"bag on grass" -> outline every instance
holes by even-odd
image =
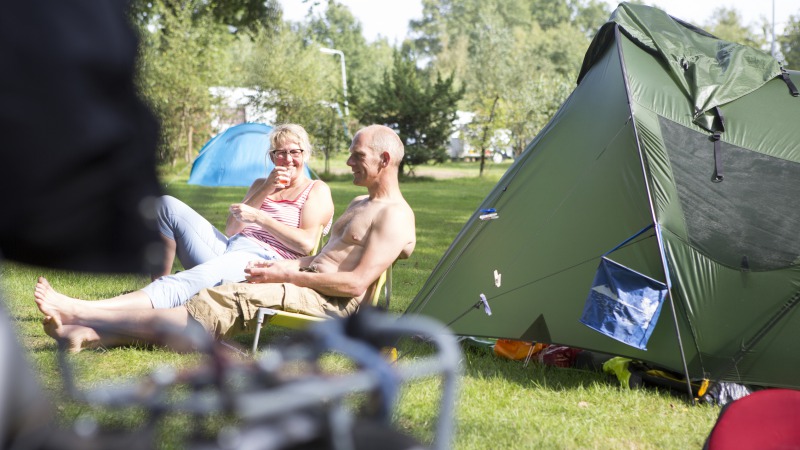
[[[513,360],[523,360],[535,355],[544,348],[547,347],[547,344],[538,343],[507,339],[498,339],[495,343],[493,349],[495,355],[507,358]]]
[[[545,348],[537,354],[537,359],[541,364],[565,368],[574,367],[578,355],[582,350],[570,347],[557,345],[552,345]]]

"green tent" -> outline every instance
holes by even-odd
[[[800,221],[800,100],[794,87],[800,82],[800,73],[785,70],[767,53],[718,39],[653,7],[622,3],[598,33],[587,52],[575,91],[499,182],[462,229],[406,312],[427,315],[446,323],[456,334],[553,343],[630,357],[698,378],[771,386],[800,387]],[[670,286],[646,350],[631,347],[590,329],[579,321],[601,256],[649,225],[655,226],[610,254],[613,260]],[[482,293],[491,312],[479,300]]]

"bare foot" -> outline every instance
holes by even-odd
[[[46,316],[55,317],[60,324],[72,324],[75,314],[79,309],[81,303],[89,303],[82,300],[75,299],[59,293],[53,289],[47,280],[43,277],[39,277],[34,290],[34,299],[40,311]]]
[[[45,299],[51,299],[63,301],[82,301],[74,298],[69,297],[54,290],[47,279],[43,277],[38,277],[37,282],[35,289],[34,296],[38,298]]]
[[[76,353],[86,348],[95,348],[101,345],[101,339],[97,332],[91,328],[75,325],[63,325],[57,316],[45,316],[42,322],[45,333],[54,339],[70,353]]]

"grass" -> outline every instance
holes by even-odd
[[[525,364],[496,357],[486,348],[465,346],[457,412],[457,426],[454,449],[516,448],[595,449],[700,449],[720,410],[709,405],[691,406],[684,399],[656,390],[626,390],[597,372]],[[461,227],[509,164],[490,166],[484,178],[477,178],[477,163],[447,163],[440,166],[417,168],[417,174],[460,171],[471,177],[438,180],[428,175],[402,182],[401,189],[416,213],[418,244],[412,258],[396,263],[392,311],[399,314],[407,307]],[[88,411],[86,407],[65,399],[55,361],[55,343],[43,334],[31,293],[37,275],[46,275],[55,287],[69,295],[93,299],[102,298],[142,287],[149,280],[140,276],[103,276],[57,271],[6,262],[0,272],[8,309],[14,320],[18,334],[46,391],[51,394],[65,425],[88,413],[123,428],[136,428],[143,418],[140,411]],[[198,364],[198,355],[177,354],[155,347],[141,345],[104,351],[86,351],[71,357],[81,386],[95,386],[122,378],[143,376],[161,366],[188,367]],[[439,380],[431,379],[404,386],[394,419],[399,428],[423,440],[431,440],[438,411]],[[193,206],[217,225],[224,221],[227,205],[242,198],[245,188],[208,188],[186,185],[187,171],[173,170],[162,178],[174,178],[167,191]],[[192,418],[171,416],[159,428],[161,448],[178,448]],[[341,174],[330,181],[338,216],[353,197],[364,192]],[[403,342],[399,348],[403,358],[412,359],[429,353],[430,349],[420,342]],[[271,331],[261,342],[276,338],[280,331]],[[331,163],[331,167],[343,166],[343,157]],[[213,431],[219,425],[207,425]],[[248,338],[239,341],[246,346]]]

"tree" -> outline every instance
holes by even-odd
[[[245,60],[247,76],[245,84],[257,90],[257,95],[251,100],[264,109],[275,109],[279,122],[291,122],[303,124],[313,140],[322,139],[331,133],[330,127],[335,126],[342,143],[345,138],[343,129],[339,127],[343,122],[342,110],[335,101],[340,98],[341,80],[338,62],[320,53],[318,45],[305,43],[301,35],[287,25],[280,28],[275,34],[263,32],[256,37],[248,53],[242,55]],[[332,106],[337,113],[340,120],[336,122],[331,122],[330,113]]]
[[[495,119],[502,113],[498,110],[501,100],[506,98],[514,72],[511,62],[514,58],[515,43],[512,29],[505,26],[506,22],[490,5],[486,5],[480,12],[478,20],[473,29],[470,50],[470,68],[467,79],[468,86],[472,87],[467,98],[469,107],[476,114],[472,124],[474,138],[473,143],[480,151],[479,176],[483,175],[485,164],[485,153],[490,140],[497,130],[502,127],[502,123]]]
[[[724,40],[749,46],[759,49],[765,49],[767,43],[764,37],[755,33],[747,26],[742,23],[743,19],[735,8],[729,8],[721,7],[714,10],[710,19],[706,22],[705,27],[708,32]]]
[[[800,15],[790,16],[784,30],[784,34],[778,38],[781,52],[783,54],[786,66],[794,70],[800,70]]]
[[[591,39],[605,22],[609,19],[611,12],[607,3],[599,0],[570,0],[570,4],[571,8],[574,12],[574,24],[582,31],[584,35]]]
[[[539,24],[540,27],[545,30],[555,27],[561,24],[570,22],[572,13],[570,6],[565,0],[529,0],[530,4],[530,10],[533,16],[533,21]]]
[[[506,102],[505,125],[511,132],[512,140],[511,144],[515,156],[519,156],[532,139],[550,120],[569,95],[574,86],[573,77],[542,73],[537,77],[526,77],[520,80],[520,85],[513,100]]]
[[[466,87],[460,107],[475,113],[467,135],[472,144],[484,152],[498,133],[510,131],[514,151],[518,153],[547,122],[567,96],[573,85],[574,75],[580,67],[591,36],[610,14],[605,5],[595,0],[423,0],[423,18],[412,23],[413,49],[418,59],[424,61],[432,79],[437,73],[452,73],[456,84]]]
[[[177,15],[179,11],[189,11],[193,19],[204,17],[210,17],[214,22],[231,27],[229,31],[236,33],[242,30],[255,33],[263,29],[273,29],[280,24],[281,16],[281,9],[277,0],[226,0],[222,2],[215,2],[207,0],[163,0],[156,2],[149,0],[130,0],[130,11],[134,22],[143,25],[150,24],[166,11],[167,14]]]
[[[445,146],[449,138],[456,115],[456,105],[463,95],[463,89],[455,89],[453,85],[453,77],[443,78],[439,75],[432,84],[418,67],[415,59],[408,54],[399,52],[395,52],[392,70],[385,73],[383,82],[366,103],[360,105],[362,113],[360,119],[362,123],[376,123],[388,126],[396,131],[405,145],[405,157],[400,166],[401,173],[405,173],[405,168],[424,163],[432,160],[441,162],[446,159]]]
[[[151,20],[141,29],[141,52],[138,81],[141,91],[160,119],[162,136],[158,154],[159,161],[175,163],[182,156],[187,162],[191,160],[193,151],[209,134],[212,100],[208,87],[219,84],[225,79],[232,36],[224,26],[215,21],[212,16],[195,14],[201,0],[191,0],[179,5],[154,1],[150,3]]]
[[[305,32],[308,39],[317,43],[321,46],[336,49],[342,51],[346,57],[347,80],[349,95],[356,97],[362,95],[361,91],[369,91],[381,83],[384,71],[390,68],[392,63],[392,48],[385,40],[381,40],[372,45],[368,44],[363,35],[363,28],[361,24],[352,14],[349,8],[334,0],[328,0],[324,14],[311,17],[307,28]],[[339,81],[339,91],[341,94],[341,81]]]
[[[160,119],[162,135],[158,153],[159,162],[174,162],[181,157],[189,161],[193,157],[194,150],[210,136],[210,120],[214,101],[209,92],[209,87],[237,83],[234,77],[240,73],[238,60],[233,58],[232,50],[237,43],[236,36],[244,37],[259,33],[274,33],[280,23],[280,8],[277,0],[231,0],[224,2],[215,2],[208,0],[131,0],[130,5],[130,16],[133,23],[140,31],[141,39],[138,82],[143,96],[148,100]]]

